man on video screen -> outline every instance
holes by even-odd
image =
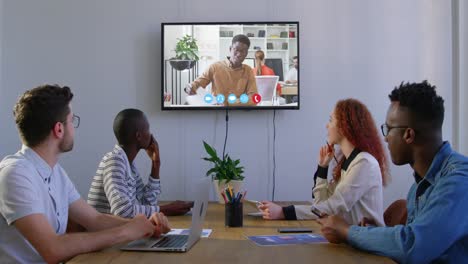
[[[225,60],[214,63],[200,76],[186,87],[186,92],[191,95],[194,95],[199,87],[205,88],[208,84],[212,83],[211,92],[215,97],[221,94],[226,98],[223,105],[249,106],[256,105],[252,100],[252,96],[257,93],[257,88],[254,74],[250,66],[243,64],[243,62],[247,55],[250,45],[250,41],[248,37],[240,34],[233,37],[230,48],[230,55]],[[228,99],[232,93],[236,96],[236,101],[228,100]],[[248,96],[248,101],[242,100]]]

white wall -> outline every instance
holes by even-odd
[[[463,140],[463,144],[460,149],[460,150],[464,155],[468,155],[468,140],[466,136],[468,132],[468,122],[466,117],[466,113],[468,113],[468,1],[460,1],[460,18],[461,18],[460,22],[462,38],[461,37],[460,47],[462,48],[460,56],[461,67],[460,70],[460,89],[462,93],[460,97],[460,101],[462,102],[462,107],[460,110],[460,120],[462,123],[461,136],[460,136]]]
[[[453,87],[456,89],[455,93],[458,97],[457,111],[459,111],[457,128],[458,133],[457,134],[459,146],[459,151],[468,156],[468,140],[466,136],[468,129],[468,123],[465,112],[466,114],[468,111],[468,37],[468,1],[456,0],[458,8],[459,9],[454,11],[458,13],[458,21],[454,21],[457,23],[458,43],[457,42],[458,51],[453,55],[457,57],[458,61],[456,61],[458,67],[455,76],[458,80],[457,87]]]
[[[323,0],[307,1],[291,0],[287,6],[283,6],[284,1],[249,1],[189,0],[167,1],[51,1],[38,1],[4,1],[1,15],[3,32],[2,83],[7,88],[2,93],[1,116],[2,130],[0,157],[16,151],[20,145],[10,110],[19,94],[41,83],[56,83],[69,85],[75,93],[74,110],[81,118],[81,124],[76,133],[76,146],[73,152],[65,154],[61,162],[83,196],[87,195],[90,182],[101,156],[113,147],[112,120],[118,111],[127,107],[137,107],[146,112],[159,142],[162,155],[163,199],[183,199],[193,179],[204,175],[209,165],[200,159],[204,154],[202,140],[208,141],[221,151],[224,135],[224,112],[160,112],[160,105],[160,22],[198,22],[291,20],[300,22],[301,94],[301,111],[276,111],[276,128],[276,199],[281,200],[305,200],[310,198],[312,179],[319,147],[323,144],[326,136],[325,124],[336,100],[353,96],[367,104],[378,124],[383,123],[388,104],[388,93],[403,80],[416,81],[427,79],[439,87],[439,92],[446,100],[446,106],[451,105],[451,7],[449,1],[427,1]],[[272,180],[272,111],[236,111],[230,113],[228,151],[234,157],[239,157],[246,169],[246,186],[252,199],[271,198]],[[412,180],[410,166],[396,167],[392,165],[393,182],[385,189],[385,205],[398,198],[405,197]],[[149,162],[142,152],[137,159],[137,165],[143,174],[149,173]],[[447,139],[451,139],[451,108],[447,107],[444,132]]]
[[[3,18],[4,20],[3,11],[3,0],[1,0],[0,3],[0,131],[4,131],[4,127],[6,126],[7,120],[5,120],[7,107],[4,107],[8,104],[7,103],[5,99],[4,92],[3,77],[2,79],[3,73],[3,61],[2,57],[3,51]],[[0,140],[0,153],[4,154],[3,153],[1,149],[3,149],[4,144],[3,140]]]

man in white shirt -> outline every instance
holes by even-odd
[[[55,263],[67,260],[78,254],[99,250],[103,248],[153,235],[158,235],[169,231],[167,219],[163,214],[154,213],[149,220],[141,214],[130,220],[99,213],[81,198],[62,167],[58,164],[59,154],[73,150],[74,131],[79,125],[79,117],[73,114],[70,102],[74,98],[70,88],[48,85],[44,85],[25,92],[15,105],[14,115],[23,145],[22,149],[15,154],[5,157],[0,164],[0,263]],[[88,232],[66,234],[68,219],[84,227]]]
[[[285,81],[286,84],[297,84],[298,82],[298,68],[299,64],[298,60],[298,56],[294,56],[293,59],[293,67],[289,69],[289,70],[286,76]]]

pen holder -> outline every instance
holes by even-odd
[[[243,225],[243,204],[241,203],[226,203],[225,206],[225,226],[232,227],[242,227]]]

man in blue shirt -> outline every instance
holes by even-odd
[[[455,263],[466,263],[468,259],[468,158],[452,150],[450,143],[442,141],[442,126],[444,115],[443,99],[435,93],[435,87],[425,81],[421,83],[403,83],[392,91],[390,95],[391,104],[387,113],[386,122],[382,126],[382,132],[388,145],[393,163],[397,165],[409,164],[413,168],[415,181],[408,193],[407,200],[408,217],[406,225],[398,225],[393,227],[351,226],[338,216],[325,217],[317,221],[322,225],[322,232],[329,241],[333,243],[347,242],[354,247],[377,254],[387,256],[401,263],[427,263],[432,262]]]
[[[137,215],[131,220],[100,213],[86,203],[79,195],[65,171],[58,162],[61,153],[71,151],[73,147],[75,130],[79,125],[80,118],[73,113],[71,105],[73,94],[69,88],[52,85],[44,85],[25,92],[16,103],[14,110],[15,119],[23,144],[22,149],[15,154],[5,157],[0,163],[0,263],[56,263],[64,261],[78,254],[89,252],[152,235],[158,235],[169,231],[167,219],[162,213],[154,213],[149,220],[145,215]],[[69,219],[83,227],[89,232],[65,233]]]

